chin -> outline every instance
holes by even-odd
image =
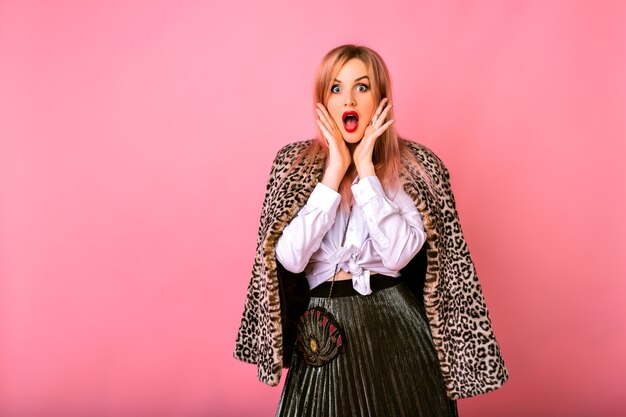
[[[344,142],[353,144],[357,143],[363,138],[364,132],[360,132],[356,131],[350,133],[345,131],[341,133],[343,133]]]

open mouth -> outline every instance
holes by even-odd
[[[342,119],[344,126],[345,130],[350,133],[355,131],[356,130],[358,126],[358,122],[359,118],[357,112],[353,111],[348,111],[343,113]]]

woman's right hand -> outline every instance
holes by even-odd
[[[322,183],[336,190],[338,190],[340,184],[352,161],[350,152],[345,142],[339,129],[323,104],[318,103],[316,111],[318,115],[317,123],[328,146],[329,150],[329,157]]]

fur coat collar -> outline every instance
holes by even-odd
[[[461,229],[447,170],[441,160],[425,146],[402,139],[402,145],[409,149],[402,162],[407,171],[401,178],[404,189],[414,201],[422,217],[428,240],[423,249],[402,273],[410,281],[411,276],[423,278],[411,288],[424,303],[431,332],[449,399],[457,399],[477,395],[499,388],[508,378],[508,373],[496,341],[478,277]],[[261,213],[257,242],[257,249],[234,354],[235,358],[257,366],[259,380],[273,386],[279,383],[283,366],[288,366],[295,340],[295,324],[298,317],[306,308],[308,301],[308,285],[303,275],[295,276],[284,269],[275,258],[275,245],[284,228],[304,204],[323,173],[324,161],[321,156],[307,166],[303,160],[290,170],[291,163],[311,144],[310,140],[287,145],[278,152],[271,169]],[[424,172],[430,179],[430,186],[420,173]]]

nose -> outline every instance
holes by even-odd
[[[355,106],[356,104],[354,97],[352,92],[348,92],[345,94],[344,101],[344,106]]]

